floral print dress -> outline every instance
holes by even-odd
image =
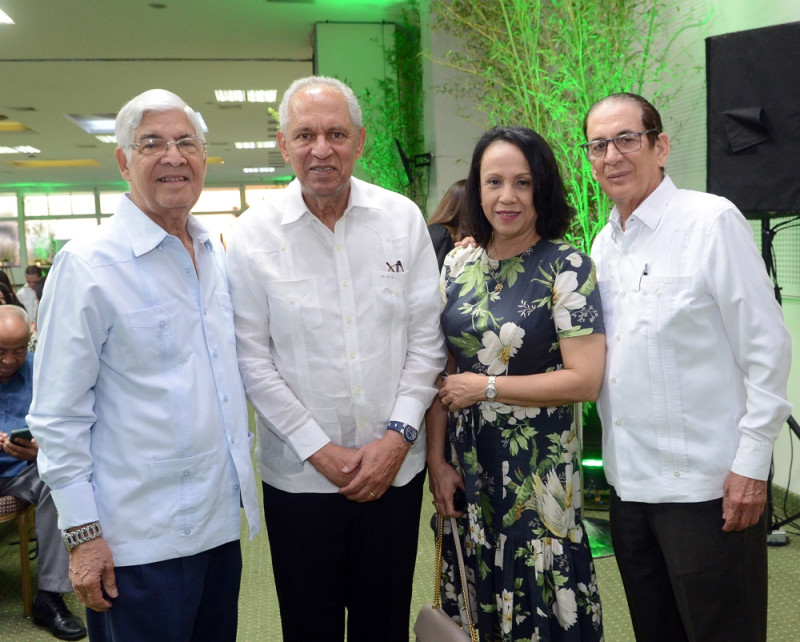
[[[603,639],[600,602],[591,552],[580,517],[579,444],[572,423],[572,406],[537,408],[485,401],[449,414],[450,461],[465,478],[467,507],[458,523],[465,554],[471,605],[481,641],[594,641]],[[468,371],[489,375],[522,375],[549,372],[563,367],[558,339],[604,332],[594,267],[589,258],[562,240],[541,240],[518,256],[498,261],[490,260],[483,248],[456,249],[447,256],[442,276],[443,311],[442,323],[448,346],[459,372]],[[443,609],[460,622],[463,607],[457,563],[451,537],[444,537]]]

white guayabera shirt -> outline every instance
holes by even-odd
[[[437,391],[432,385],[445,363],[445,349],[439,321],[438,266],[423,216],[410,199],[351,177],[349,204],[332,231],[307,209],[297,180],[262,206],[251,208],[238,219],[227,255],[235,317],[240,368],[249,399],[258,414],[258,458],[263,481],[286,492],[335,492],[339,490],[305,460],[329,442],[356,449],[385,435],[387,421],[399,421],[421,429],[423,415]],[[421,432],[393,482],[401,487],[422,470],[425,462],[425,434]]]
[[[606,478],[623,500],[646,502],[701,502],[722,497],[724,482],[729,472],[760,480],[767,479],[773,445],[792,406],[786,401],[791,340],[748,223],[731,202],[718,196],[678,189],[667,176],[657,189],[629,216],[623,233],[616,208],[592,247],[606,324],[607,352],[605,379],[598,406],[603,426],[603,453]]]

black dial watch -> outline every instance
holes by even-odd
[[[409,424],[405,424],[399,421],[390,421],[387,425],[387,430],[392,430],[400,433],[406,443],[413,444],[416,440],[418,436],[418,430]]]

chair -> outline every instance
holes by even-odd
[[[35,522],[35,505],[27,503],[8,494],[7,496],[0,496],[0,523],[14,520],[18,521],[19,547],[21,568],[23,609],[26,616],[32,616],[32,583],[29,554],[29,543]]]

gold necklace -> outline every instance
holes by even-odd
[[[495,280],[496,284],[493,290],[498,293],[503,289],[504,285],[505,284],[501,283],[497,275],[497,272],[492,268],[491,263],[492,259],[486,253],[487,263],[487,267],[490,275],[493,280]],[[500,262],[498,259],[498,267],[500,266]]]

